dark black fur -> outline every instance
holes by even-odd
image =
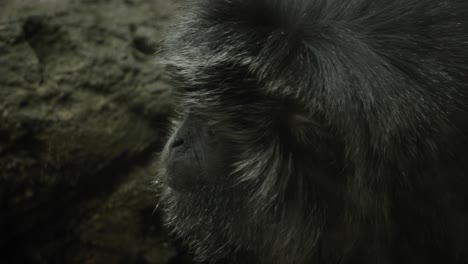
[[[168,67],[186,108],[185,121],[170,140],[163,155],[165,181],[164,196],[169,224],[192,248],[200,259],[218,260],[224,258],[246,263],[468,263],[468,0],[191,0],[172,29],[165,46]]]

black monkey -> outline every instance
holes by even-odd
[[[468,263],[468,0],[189,0],[165,42],[166,63],[184,107],[183,120],[167,144],[162,156],[164,185],[163,197],[169,225],[183,238],[201,260],[230,260],[242,263],[294,264],[315,263],[385,263]]]

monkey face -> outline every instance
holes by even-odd
[[[340,207],[339,187],[343,177],[343,154],[338,143],[339,139],[318,114],[311,114],[309,110],[291,99],[278,94],[267,94],[255,79],[237,73],[229,66],[230,70],[217,68],[206,74],[216,78],[202,86],[178,84],[177,89],[185,112],[176,130],[168,142],[162,156],[164,171],[163,178],[167,185],[164,196],[169,224],[197,250],[197,257],[213,259],[240,254],[251,251],[266,259],[291,259],[291,254],[301,255],[294,251],[303,248],[298,244],[313,246],[324,228],[328,205],[333,203],[335,210]],[[269,250],[273,247],[278,249],[273,255]],[[315,228],[304,228],[309,225]]]

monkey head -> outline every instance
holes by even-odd
[[[466,170],[462,160],[466,158],[467,98],[468,46],[467,19],[468,4],[456,1],[445,4],[428,1],[332,1],[202,0],[188,2],[183,14],[172,28],[165,44],[166,63],[182,106],[179,121],[162,154],[163,199],[168,225],[187,242],[200,260],[238,259],[243,263],[354,263],[377,263],[384,260],[390,263],[427,263],[439,257],[446,260],[458,254],[459,234],[464,194],[453,185],[466,186]]]

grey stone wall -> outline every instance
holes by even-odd
[[[169,20],[178,6],[172,0],[0,0],[0,263],[183,263],[176,248],[161,225],[160,214],[155,208],[158,198],[151,185],[155,177],[154,158],[163,146],[168,125],[168,117],[173,107],[169,86],[163,76],[163,68],[158,63],[157,48]]]

